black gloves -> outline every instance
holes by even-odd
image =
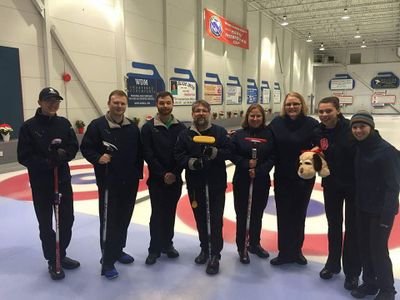
[[[52,149],[49,156],[49,163],[51,167],[59,166],[60,165],[64,163],[67,158],[67,153],[64,149],[60,148],[56,149]]]
[[[218,149],[217,148],[213,146],[208,146],[210,147],[206,147],[204,151],[204,155],[210,160],[212,160],[216,158],[218,151]]]
[[[204,168],[204,163],[202,158],[195,158],[197,159],[193,160],[193,165],[192,163],[194,170],[200,170]]]

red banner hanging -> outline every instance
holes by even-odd
[[[246,49],[249,49],[249,41],[248,39],[249,35],[248,30],[237,25],[231,22],[207,9],[205,9],[205,29],[209,36],[228,44]]]

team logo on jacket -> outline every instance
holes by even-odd
[[[327,150],[329,146],[329,142],[327,138],[322,138],[320,141],[320,149],[323,151]]]

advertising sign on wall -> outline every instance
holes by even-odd
[[[254,79],[247,79],[248,84],[247,87],[247,104],[253,104],[258,103],[258,88]]]
[[[371,80],[371,87],[374,89],[391,89],[398,88],[399,86],[399,79],[394,73],[390,72],[379,72],[378,75]]]
[[[171,93],[174,97],[174,105],[190,105],[197,100],[197,92],[198,88],[197,83],[194,78],[190,70],[178,68],[174,68],[174,72],[177,74],[187,75],[187,78],[179,77],[170,77],[170,89]]]
[[[350,75],[346,74],[336,74],[334,78],[329,81],[329,89],[332,90],[352,90],[355,86],[355,82]]]
[[[207,9],[204,9],[204,18],[205,30],[209,36],[216,39],[220,41],[228,44],[246,49],[250,48],[249,47],[249,35],[248,30],[237,25]]]
[[[226,93],[226,102],[228,105],[233,104],[241,104],[242,102],[242,88],[240,84],[239,78],[235,76],[229,76],[228,78],[231,82],[227,82]]]
[[[132,67],[136,69],[149,70],[153,71],[153,74],[151,75],[136,73],[127,73],[127,85],[128,103],[128,107],[141,106],[155,106],[156,94],[161,91],[165,91],[165,85],[163,80],[154,65],[136,62],[132,62]]]
[[[206,100],[210,105],[218,104],[218,105],[223,103],[223,87],[218,75],[219,74],[210,73],[206,73],[206,77],[215,79],[215,81],[204,81],[204,100]]]
[[[279,104],[281,101],[281,93],[280,84],[278,82],[274,82],[273,97],[273,103],[275,104]]]
[[[261,104],[269,104],[270,102],[270,89],[268,81],[262,81],[261,86]]]

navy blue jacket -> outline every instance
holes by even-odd
[[[206,178],[210,189],[211,190],[215,190],[226,189],[227,183],[227,177],[225,160],[230,159],[230,152],[231,148],[230,144],[230,140],[227,135],[227,131],[223,127],[213,124],[206,131],[199,132],[191,127],[181,132],[176,143],[174,156],[180,166],[186,169],[185,175],[188,188],[200,188],[204,186]],[[214,145],[218,150],[216,158],[210,161],[206,170],[190,170],[188,166],[189,160],[191,158],[197,158],[202,156],[202,146],[193,142],[193,137],[199,135],[214,136],[216,140]]]
[[[381,137],[377,131],[373,131],[367,139],[357,143],[357,149],[355,159],[356,193],[356,204],[358,209],[368,214],[379,216],[382,224],[390,224],[389,220],[398,213],[399,204],[400,176],[400,155],[399,151]]]
[[[66,156],[58,166],[59,174],[59,179],[61,182],[66,181],[70,181],[71,177],[68,162],[74,159],[79,147],[76,135],[70,123],[66,118],[58,116],[49,117],[41,114],[41,110],[39,107],[36,112],[35,116],[25,121],[20,129],[17,150],[18,159],[19,163],[27,167],[30,180],[31,187],[39,187],[44,184],[48,184],[53,181],[53,167],[50,161],[50,155],[49,146],[54,139],[58,138],[62,140],[60,147],[66,151]]]
[[[164,175],[168,172],[174,173],[178,182],[182,182],[181,176],[182,168],[179,166],[174,158],[174,147],[177,139],[180,132],[186,129],[186,126],[182,123],[175,119],[174,119],[169,128],[157,119],[153,118],[144,124],[141,130],[141,134],[143,146],[143,152],[144,158],[148,165],[149,171],[149,180],[164,181]]]
[[[295,121],[286,116],[277,116],[271,121],[270,125],[273,135],[275,147],[276,159],[274,174],[275,178],[298,179],[297,173],[299,157],[303,149],[304,150],[308,150],[312,148],[312,141],[315,127],[318,125],[318,121],[309,116],[299,116]]]
[[[125,118],[126,122],[122,126],[116,125],[111,128],[108,121],[104,115],[94,120],[90,123],[84,136],[80,148],[83,155],[94,167],[96,177],[97,185],[104,186],[106,165],[98,163],[99,158],[104,154],[106,149],[103,145],[103,140],[116,146],[118,150],[112,153],[112,157],[111,161],[108,165],[108,175],[107,179],[111,184],[114,182],[131,182],[143,178],[143,163],[142,146],[140,136],[140,132],[136,124]]]
[[[340,115],[335,128],[329,129],[321,122],[315,130],[314,145],[319,147],[322,149],[330,171],[330,176],[326,177],[322,179],[322,185],[325,186],[329,185],[340,188],[354,188],[355,183],[354,172],[355,140],[351,133],[350,122],[349,120]]]
[[[265,139],[267,143],[260,143],[257,148],[257,165],[255,169],[256,176],[255,179],[255,184],[259,183],[266,185],[270,185],[270,178],[269,173],[274,164],[274,154],[273,156],[274,145],[271,131],[268,127],[264,128],[250,129],[252,128],[241,129],[235,132],[232,138],[233,147],[231,160],[236,166],[232,184],[239,184],[243,183],[247,188],[249,180],[249,162],[252,157],[252,150],[253,146],[251,142],[245,139],[251,137]]]

